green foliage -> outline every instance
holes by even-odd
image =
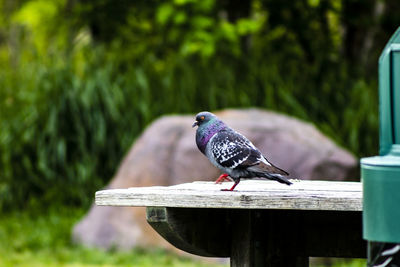
[[[362,267],[366,266],[367,260],[365,259],[340,259],[342,260],[338,260],[331,266],[336,267]]]
[[[289,3],[276,0],[238,2],[209,0],[127,1],[54,1],[38,0],[22,1],[2,0],[5,4],[0,11],[0,210],[54,204],[89,205],[93,198],[94,191],[102,187],[112,176],[122,157],[134,140],[151,121],[164,114],[179,113],[195,113],[201,110],[214,110],[229,107],[259,107],[287,113],[314,123],[340,145],[360,156],[376,154],[378,138],[377,74],[368,75],[371,68],[363,62],[377,62],[378,49],[360,50],[367,57],[367,61],[351,56],[354,49],[341,29],[348,26],[355,35],[366,31],[361,24],[353,23],[344,11],[352,10],[351,17],[365,17],[369,9],[359,9],[333,1],[304,1]],[[385,24],[385,32],[375,19],[373,31],[380,33],[381,44],[385,42],[393,30]],[[396,25],[398,16],[393,16],[392,25]],[[343,57],[343,51],[348,51],[349,57]]]
[[[356,259],[336,258],[328,258],[330,259],[324,258],[312,258],[310,262],[310,266],[313,267],[365,267],[367,263],[367,259]]]
[[[2,241],[0,244],[0,265],[5,267],[10,266],[38,266],[42,267],[59,266],[74,266],[78,267],[82,266],[139,266],[143,267],[162,266],[190,267],[223,266],[215,264],[207,264],[198,262],[166,252],[160,249],[150,250],[137,249],[123,252],[109,251],[87,248],[72,244],[70,240],[70,230],[75,222],[84,214],[84,210],[78,209],[57,209],[43,215],[38,215],[37,211],[35,212],[10,213],[7,217],[0,218],[0,237]]]

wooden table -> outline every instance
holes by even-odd
[[[147,221],[157,232],[173,245],[187,252],[202,256],[215,257],[230,257],[232,266],[283,266],[308,266],[308,257],[343,257],[366,258],[366,244],[362,238],[362,193],[361,182],[295,181],[290,187],[273,181],[257,180],[243,180],[233,192],[219,191],[223,188],[229,188],[231,182],[218,185],[212,182],[197,182],[168,186],[141,187],[135,188],[105,190],[96,192],[96,204],[115,206],[147,206]]]

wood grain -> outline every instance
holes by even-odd
[[[272,181],[258,180],[243,180],[238,186],[236,191],[231,192],[221,191],[221,189],[230,187],[233,183],[216,184],[212,182],[198,182],[188,183],[171,186],[136,187],[137,188],[103,190],[96,192],[96,205],[122,206],[170,207],[199,208],[217,208],[240,209],[277,209],[310,210],[355,211],[362,211],[362,188],[361,183],[357,182],[309,181],[292,181],[293,185],[289,186]]]

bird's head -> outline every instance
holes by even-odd
[[[202,125],[207,123],[216,118],[216,116],[209,112],[205,111],[197,114],[195,119],[197,120],[193,123],[192,127],[198,126],[200,127]]]

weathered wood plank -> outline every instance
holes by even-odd
[[[232,183],[225,183],[221,185],[210,182],[198,182],[188,183],[172,186],[160,186],[105,190],[96,192],[96,205],[123,206],[177,207],[192,208],[217,208],[240,209],[283,209],[306,210],[326,210],[349,211],[362,211],[362,190],[361,183],[353,182],[311,181],[294,181],[294,185],[288,186],[273,181],[257,180],[245,180],[240,183],[237,191],[229,192],[219,190],[223,188],[229,188]]]

